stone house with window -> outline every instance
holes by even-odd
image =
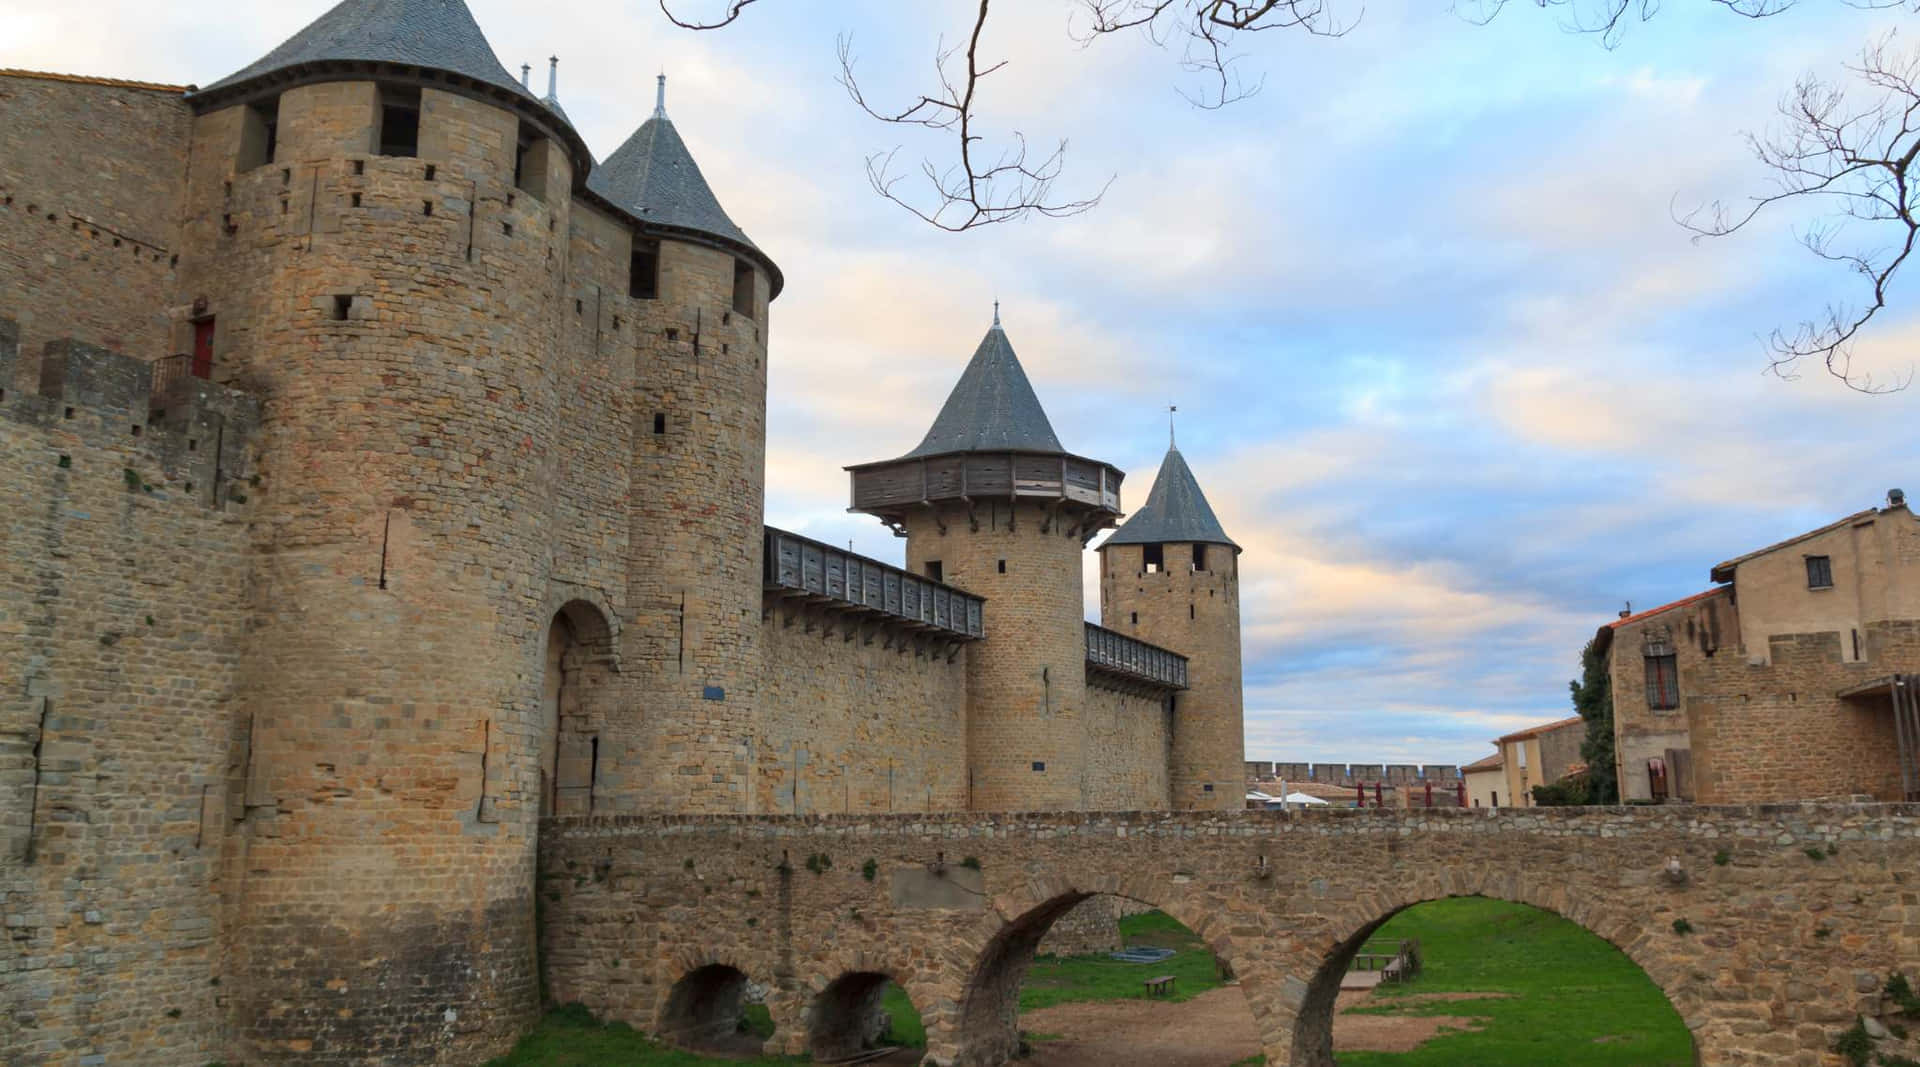
[[[1713,567],[1709,575],[1718,586],[1644,612],[1628,613],[1600,628],[1595,638],[1609,665],[1614,705],[1617,772],[1622,799],[1630,801],[1762,802],[1856,795],[1892,800],[1920,798],[1920,716],[1914,704],[1915,675],[1920,674],[1920,526],[1899,490],[1892,490],[1884,507],[1868,509]]]
[[[1503,793],[1511,800],[1513,795],[1505,784],[1505,772],[1501,753],[1497,752],[1461,767],[1461,773],[1468,796],[1468,804],[1473,807],[1496,808],[1500,806],[1500,799]]]
[[[1486,807],[1501,807],[1498,795],[1505,794],[1507,806],[1532,806],[1532,787],[1558,781],[1573,770],[1580,758],[1580,745],[1585,733],[1584,721],[1578,715],[1517,731],[1495,739],[1496,754],[1491,768],[1485,766],[1487,759],[1471,765],[1483,775],[1489,770],[1498,770],[1497,787],[1490,784]]]

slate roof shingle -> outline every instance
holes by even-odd
[[[644,122],[606,161],[593,167],[587,176],[586,188],[643,221],[718,237],[759,252],[758,248],[725,213],[670,119],[658,114]]]
[[[1109,537],[1105,544],[1149,544],[1175,542],[1215,543],[1240,549],[1226,534],[1183,456],[1176,447],[1169,447],[1144,504]]]
[[[343,0],[262,58],[199,91],[207,94],[293,67],[320,62],[385,62],[443,70],[506,89],[532,101],[538,99],[502,66],[463,0]]]
[[[920,445],[904,455],[903,459],[970,451],[1021,451],[1066,454],[1002,327],[996,322],[985,335]]]

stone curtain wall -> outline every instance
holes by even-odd
[[[961,810],[966,807],[966,659],[970,649],[962,647],[950,664],[944,654],[914,647],[907,629],[862,636],[827,630],[817,616],[789,620],[776,605],[761,626],[766,668],[761,694],[762,720],[756,754],[758,810],[775,813],[912,812]]]
[[[1887,698],[1842,700],[1835,693],[1920,664],[1920,622],[1867,623],[1863,633],[1870,655],[1861,662],[1843,662],[1840,633],[1778,635],[1769,642],[1769,663],[1752,665],[1728,653],[1704,662],[1694,677],[1702,695],[1688,702],[1697,795],[1702,802],[1753,801],[1860,794],[1888,800],[1899,796],[1898,744]],[[1683,695],[1690,678],[1682,671]]]
[[[1090,678],[1087,686],[1086,723],[1089,738],[1087,807],[1092,810],[1163,810],[1169,807],[1169,773],[1173,730],[1178,719],[1167,712],[1164,696],[1149,692],[1122,692]],[[1237,781],[1225,787],[1238,799],[1244,796]]]
[[[29,395],[8,387],[0,405],[0,626],[0,890],[6,937],[0,946],[0,1057],[13,1064],[93,1062],[196,1066],[222,1057],[221,851],[236,810],[229,789],[242,736],[233,698],[239,639],[243,633],[247,535],[246,446],[257,417],[250,399],[215,388],[176,396],[165,417],[149,421],[146,364],[84,345],[58,344],[49,351],[51,396]],[[0,319],[0,382],[14,369],[12,324]],[[214,498],[216,454],[224,464],[227,491]]]
[[[169,308],[173,298],[181,196],[190,116],[179,92],[105,85],[11,73],[0,80],[0,226],[0,316],[18,320],[22,346],[22,381],[34,376],[42,346],[55,338],[72,337],[150,359],[173,352]],[[14,389],[16,381],[0,378],[0,388]]]
[[[1176,813],[759,818],[633,817],[551,820],[543,826],[541,881],[545,977],[552,996],[646,1028],[659,1026],[676,982],[700,966],[721,963],[768,987],[777,1050],[804,1049],[819,993],[847,972],[881,972],[901,981],[926,1019],[933,1063],[1002,1063],[1018,1039],[1013,1003],[1028,957],[1051,922],[1090,894],[1111,893],[1158,906],[1200,934],[1236,971],[1273,1065],[1329,1067],[1332,1007],[1340,973],[1369,932],[1403,906],[1450,895],[1477,894],[1546,907],[1620,946],[1670,998],[1693,1033],[1704,1064],[1816,1066],[1831,1062],[1830,1042],[1862,1012],[1873,1012],[1886,973],[1920,969],[1920,912],[1910,880],[1920,860],[1920,805],[1537,809],[1210,814]],[[1663,873],[1669,856],[1680,865],[1677,881]]]

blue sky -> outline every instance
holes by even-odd
[[[1789,382],[1766,376],[1762,334],[1856,291],[1792,242],[1806,214],[1782,213],[1737,238],[1695,245],[1671,220],[1670,206],[1765,189],[1740,134],[1768,127],[1778,98],[1806,70],[1832,76],[1870,38],[1911,18],[1812,0],[1777,18],[1750,22],[1707,2],[1675,3],[1612,49],[1557,29],[1558,13],[1518,4],[1487,27],[1468,24],[1441,3],[1369,6],[1354,33],[1334,41],[1276,32],[1247,43],[1244,70],[1266,78],[1259,95],[1218,112],[1188,106],[1175,57],[1137,36],[1075,46],[1064,1],[1026,0],[996,16],[983,48],[1011,65],[986,84],[979,112],[988,132],[1071,139],[1062,195],[1112,185],[1101,207],[1083,216],[940,235],[868,191],[861,159],[899,144],[909,160],[946,143],[864,119],[835,84],[835,33],[851,27],[868,93],[883,100],[922,88],[936,39],[966,30],[968,3],[762,3],[725,32],[677,31],[650,2],[470,3],[509,68],[559,54],[561,100],[596,153],[606,155],[651,111],[654,73],[669,74],[669,111],[732,217],[784,267],[789,287],[772,309],[768,521],[896,561],[901,546],[873,520],[846,514],[844,464],[896,455],[917,442],[1002,299],[1005,325],[1065,444],[1128,470],[1127,502],[1142,501],[1165,444],[1164,406],[1179,404],[1181,446],[1231,534],[1242,544],[1248,758],[1465,763],[1499,733],[1570,713],[1566,692],[1582,643],[1626,602],[1646,608],[1706,588],[1711,564],[1880,501],[1889,486],[1920,489],[1920,394],[1860,398],[1820,374]],[[241,67],[319,14],[323,4],[14,0],[0,65],[204,84]],[[1920,317],[1898,304],[1861,350],[1876,367],[1904,369],[1920,346]]]

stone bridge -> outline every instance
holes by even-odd
[[[1407,905],[1453,895],[1479,895],[1530,904],[1563,915],[1619,947],[1662,989],[1687,1023],[1701,1064],[1837,1065],[1830,1044],[1861,1013],[1877,1012],[1880,985],[1890,971],[1920,972],[1920,805],[1735,807],[1196,813],[959,814],[870,817],[598,817],[549,819],[541,832],[541,950],[548,995],[682,1042],[732,1027],[746,982],[762,986],[777,1029],[768,1049],[826,1056],[859,1048],[863,1020],[888,978],[900,982],[924,1017],[930,1064],[999,1065],[1017,1050],[1017,992],[1036,945],[1054,920],[1091,894],[1113,894],[1159,907],[1200,934],[1237,974],[1271,1065],[1331,1065],[1332,1002],[1351,955],[1376,926]]]

